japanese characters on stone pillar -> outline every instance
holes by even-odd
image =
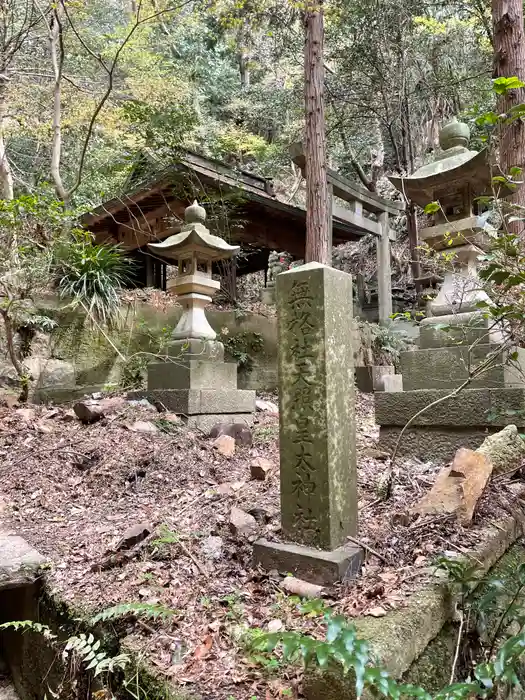
[[[280,403],[280,458],[282,534],[287,542],[257,541],[254,552],[255,562],[269,568],[294,573],[312,582],[329,583],[354,575],[360,566],[361,551],[348,543],[347,537],[357,533],[357,508],[353,358],[351,339],[352,304],[352,279],[350,275],[318,263],[311,263],[279,274],[277,281],[277,300],[279,343]]]

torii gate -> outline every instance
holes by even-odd
[[[384,199],[348,179],[327,167],[327,179],[331,204],[330,211],[329,231],[331,237],[333,217],[340,217],[352,222],[357,227],[376,236],[379,319],[380,323],[387,322],[392,313],[390,242],[395,240],[395,232],[390,229],[389,222],[389,214],[397,215],[405,209],[401,203]],[[293,161],[301,170],[304,177],[306,163],[302,144],[298,143],[290,146],[290,153]],[[352,207],[351,211],[344,209],[333,202],[334,196],[350,203]],[[376,217],[376,220],[365,216],[363,210],[369,212]]]

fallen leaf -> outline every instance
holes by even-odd
[[[377,617],[375,618],[386,616],[387,612],[384,608],[380,606],[376,606],[368,610],[365,614],[370,616]]]
[[[206,657],[209,653],[212,647],[213,643],[213,639],[211,635],[207,635],[203,643],[196,648],[194,654],[194,659],[200,660]]]

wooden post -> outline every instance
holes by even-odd
[[[387,323],[393,311],[392,304],[391,275],[390,249],[389,228],[389,219],[387,211],[379,214],[379,222],[381,226],[381,235],[377,242],[377,269],[378,291],[379,315],[379,323],[383,324]]]

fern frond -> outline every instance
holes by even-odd
[[[29,620],[19,620],[17,621],[12,621],[0,624],[0,629],[6,629],[11,628],[15,630],[24,632],[29,630],[40,634],[49,639],[57,639],[56,635],[51,630],[48,626],[40,623]]]
[[[78,656],[87,671],[92,671],[95,677],[105,672],[109,673],[118,668],[123,670],[131,658],[125,654],[121,654],[117,656],[111,657],[103,650],[99,651],[100,645],[100,640],[96,640],[92,634],[81,633],[68,639],[62,655],[67,658],[70,652],[74,652]]]
[[[174,615],[176,611],[160,605],[156,605],[139,603],[126,603],[109,608],[97,614],[89,622],[93,625],[99,622],[123,618],[128,615],[132,615],[155,619],[168,617]]]

